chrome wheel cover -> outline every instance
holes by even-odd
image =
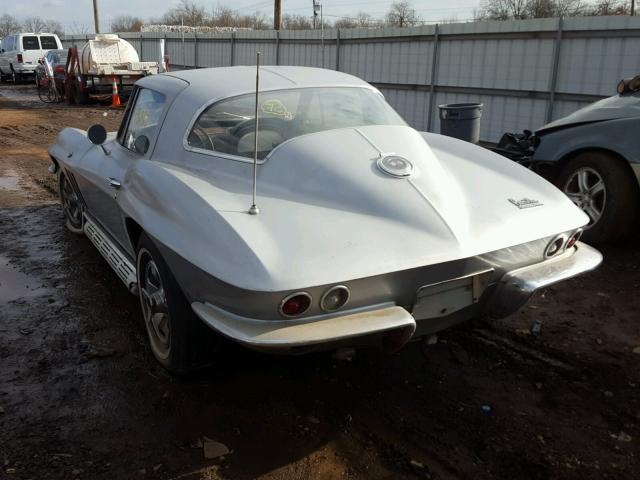
[[[60,192],[63,209],[65,215],[74,227],[78,228],[82,228],[82,211],[79,199],[77,194],[72,186],[66,176],[63,176],[60,187]]]
[[[588,215],[590,220],[586,228],[590,228],[599,221],[604,211],[606,200],[606,189],[604,181],[599,173],[591,167],[581,167],[572,173],[566,182],[563,188],[564,193],[568,196],[571,201]]]
[[[142,311],[152,350],[159,359],[166,359],[170,356],[171,342],[171,335],[170,320],[164,287],[156,264],[148,250],[142,248],[138,257],[138,275],[139,295]]]

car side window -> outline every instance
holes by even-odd
[[[40,42],[43,50],[57,49],[58,45],[54,36],[40,36]]]
[[[22,36],[22,41],[23,49],[26,50],[40,50],[40,46],[39,41],[37,36],[24,36],[23,38]]]
[[[123,146],[128,149],[142,155],[146,154],[151,143],[155,138],[159,130],[161,117],[166,101],[165,95],[149,89],[140,88],[138,92],[133,106],[129,115],[128,122],[122,141]]]

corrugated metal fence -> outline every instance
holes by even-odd
[[[175,67],[195,68],[255,64],[255,51],[261,51],[263,64],[300,65],[337,69],[360,77],[378,87],[390,102],[411,125],[420,130],[439,131],[438,103],[482,102],[484,106],[481,140],[496,142],[503,132],[537,128],[551,119],[559,118],[593,101],[615,94],[615,87],[619,79],[640,73],[640,17],[584,17],[580,18],[448,24],[410,28],[326,30],[323,42],[319,31],[243,31],[221,34],[140,33],[125,33],[120,35],[133,44],[144,61],[158,60],[158,39],[166,39],[166,51]],[[64,46],[80,45],[91,35],[75,35],[63,39]]]

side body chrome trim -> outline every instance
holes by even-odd
[[[86,235],[127,287],[131,293],[137,294],[137,278],[135,266],[108,236],[105,232],[85,214],[84,230]]]

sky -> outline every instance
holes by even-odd
[[[84,27],[87,32],[93,32],[93,0],[0,0],[0,15],[7,13],[20,18],[36,15],[46,19],[59,21],[69,33]],[[171,8],[178,5],[179,0],[98,0],[99,4],[101,31],[108,31],[111,19],[124,14],[141,17],[145,20],[151,17],[157,17]],[[473,10],[478,7],[480,0],[409,0],[424,20],[433,22],[456,19],[462,21],[473,18]],[[327,19],[335,20],[341,16],[352,16],[360,11],[364,11],[377,18],[383,17],[394,0],[323,0],[323,11]],[[273,16],[273,0],[194,0],[197,4],[212,10],[218,4],[230,7],[243,13],[263,12],[269,16]],[[282,12],[299,15],[312,15],[312,0],[282,0]]]

